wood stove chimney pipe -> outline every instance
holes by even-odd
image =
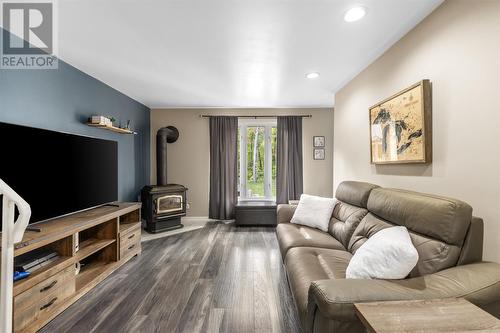
[[[168,184],[167,177],[167,143],[172,143],[176,142],[179,136],[179,132],[177,128],[173,126],[168,126],[159,129],[156,136],[157,164],[157,186],[163,186]]]

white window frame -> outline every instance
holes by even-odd
[[[238,122],[240,137],[240,175],[239,184],[240,192],[239,201],[275,201],[275,197],[272,193],[272,131],[271,133],[273,127],[277,127],[277,119],[273,118],[269,119],[239,119]],[[264,127],[265,131],[264,132],[266,142],[265,147],[264,170],[264,190],[265,194],[264,197],[252,198],[247,198],[247,146],[247,131],[248,127]]]

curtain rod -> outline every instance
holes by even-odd
[[[280,116],[292,116],[306,118],[312,118],[312,115],[310,114],[306,115],[244,115],[240,116],[234,115],[220,115],[222,116],[242,118],[248,118],[252,119],[263,118],[276,118]],[[206,118],[217,117],[217,115],[200,115],[200,118]]]

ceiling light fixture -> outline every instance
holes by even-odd
[[[360,6],[355,6],[357,7],[353,7],[346,12],[344,18],[345,21],[348,22],[354,22],[359,20],[363,18],[366,14],[366,10],[364,7]]]
[[[317,72],[310,72],[312,73],[308,73],[304,76],[308,79],[315,79],[319,77],[321,75]]]

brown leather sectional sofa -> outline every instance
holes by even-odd
[[[460,200],[396,189],[388,189],[367,183],[347,181],[339,185],[335,196],[339,201],[330,220],[328,233],[300,225],[289,223],[296,207],[292,205],[278,205],[277,236],[290,287],[296,303],[302,325],[305,332],[366,332],[355,314],[353,303],[390,300],[406,300],[463,297],[500,319],[500,264],[482,261],[483,235],[483,220],[472,216],[472,207]],[[380,230],[395,225],[406,226],[419,255],[419,262],[405,280],[371,280],[345,279],[345,271],[352,256],[365,241]]]

